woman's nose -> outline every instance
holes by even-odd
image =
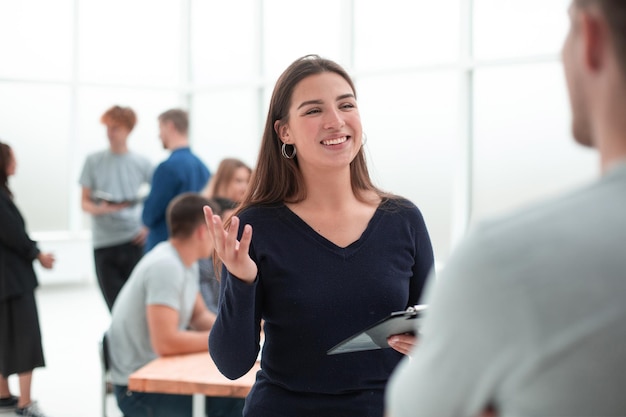
[[[327,112],[327,116],[325,122],[325,128],[330,129],[335,129],[343,127],[345,123],[342,113],[338,110],[332,110]]]

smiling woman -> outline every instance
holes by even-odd
[[[415,336],[396,334],[388,349],[328,357],[327,350],[356,331],[396,311],[418,303],[427,277],[433,266],[433,255],[429,235],[420,211],[412,202],[378,189],[370,179],[363,150],[362,129],[354,85],[346,71],[335,62],[311,54],[293,62],[278,79],[271,99],[257,164],[246,197],[224,229],[222,220],[206,207],[207,224],[214,239],[217,254],[225,266],[220,289],[218,316],[209,338],[210,352],[221,373],[233,379],[245,374],[254,364],[260,349],[261,318],[265,337],[257,380],[246,400],[244,416],[301,416],[340,415],[345,417],[382,416],[384,390],[387,379],[401,358],[415,342]]]

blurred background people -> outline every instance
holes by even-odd
[[[141,189],[149,185],[152,178],[153,165],[147,158],[129,149],[128,138],[137,121],[135,112],[129,107],[116,106],[108,109],[101,117],[101,123],[105,125],[109,144],[108,148],[89,155],[84,164],[79,182],[82,187],[81,206],[83,211],[91,214],[92,238],[96,274],[98,282],[109,311],[122,287],[133,269],[143,254],[148,229],[141,223]]]
[[[36,243],[29,237],[24,220],[13,200],[13,195],[8,184],[8,178],[16,173],[17,162],[11,147],[5,143],[0,142],[0,412],[14,410],[16,414],[35,417],[46,417],[35,401],[31,400],[31,387],[34,368],[45,366],[39,319],[34,291],[39,284],[33,266],[33,261],[37,259],[43,268],[52,269],[55,259],[52,254],[41,252]],[[20,397],[13,396],[9,388],[8,377],[14,374],[18,374]]]
[[[209,182],[202,194],[209,198],[224,198],[232,201],[238,203],[242,201],[248,188],[248,184],[252,173],[252,169],[242,161],[236,158],[225,158],[220,163],[217,170]]]
[[[153,174],[151,191],[144,203],[142,218],[144,223],[149,229],[145,251],[149,251],[160,242],[167,240],[168,236],[168,231],[166,223],[166,209],[171,200],[180,194],[187,192],[200,192],[207,184],[211,176],[210,171],[201,159],[196,156],[191,150],[188,138],[189,121],[187,112],[180,109],[170,109],[158,116],[159,130],[159,135],[164,148],[171,151],[170,157],[157,166]]]

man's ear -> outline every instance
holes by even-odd
[[[605,63],[604,58],[609,47],[610,37],[609,28],[604,18],[597,11],[591,11],[587,12],[582,12],[580,18],[581,39],[583,43],[584,62],[586,67],[593,72],[600,70]]]
[[[208,234],[208,229],[206,225],[204,224],[200,224],[196,229],[195,233],[195,237],[199,239],[199,240],[203,240],[205,239],[205,235]]]

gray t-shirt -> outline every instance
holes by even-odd
[[[482,224],[462,243],[429,287],[426,296],[429,309],[423,323],[422,334],[411,360],[404,360],[391,380],[388,389],[388,410],[395,417],[466,417],[479,415],[488,405],[493,405],[499,417],[517,416],[626,416],[626,360],[623,355],[626,344],[626,252],[624,245],[626,234],[626,162],[607,171],[601,179],[586,187],[549,202],[520,210],[504,218]]]
[[[79,181],[80,185],[90,189],[92,194],[92,199],[97,200],[98,193],[103,194],[115,201],[131,201],[137,199],[141,186],[145,184],[149,185],[152,179],[153,165],[148,159],[136,153],[130,151],[123,154],[116,154],[109,149],[87,156]],[[130,241],[138,234],[142,225],[141,220],[142,204],[135,204],[118,212],[97,216],[92,216],[92,239],[94,248],[99,248],[116,245]]]
[[[111,323],[107,333],[110,358],[112,382],[117,385],[126,385],[130,374],[157,357],[151,344],[147,320],[146,311],[148,305],[165,305],[179,311],[178,329],[183,330],[188,328],[192,316],[194,304],[199,293],[199,274],[197,262],[190,267],[185,267],[174,247],[167,241],[159,244],[142,258],[123,287],[113,307]]]

